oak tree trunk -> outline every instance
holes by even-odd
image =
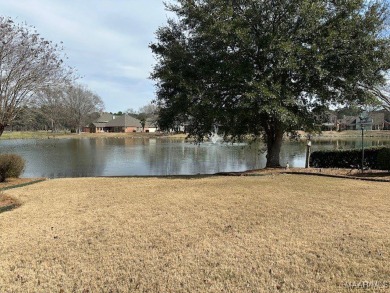
[[[284,132],[282,128],[277,126],[271,126],[266,133],[267,154],[266,157],[267,160],[266,164],[266,168],[276,168],[281,167],[280,162],[280,152],[282,144],[283,136]]]
[[[5,125],[1,123],[0,124],[0,137],[3,133],[5,128]]]

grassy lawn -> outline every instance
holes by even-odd
[[[128,133],[79,133],[81,134],[66,132],[62,132],[40,131],[15,131],[11,132],[6,130],[0,137],[0,140],[15,139],[41,139],[64,138],[104,138],[111,137],[115,138],[120,137],[146,137],[146,138],[150,137],[163,136],[163,134],[157,133],[146,133],[144,132]],[[174,138],[176,137],[185,138],[185,135],[168,135]]]
[[[40,183],[5,191],[23,204],[20,208],[0,214],[0,292],[361,292],[347,287],[346,283],[369,281],[378,281],[379,287],[364,290],[364,292],[388,292],[390,279],[390,184],[311,176],[285,174],[272,176],[181,178],[89,178],[48,180]]]
[[[69,135],[69,133],[63,132],[56,132],[54,133],[50,131],[5,131],[0,137],[0,139],[38,139],[57,138],[62,137],[68,135]]]
[[[67,132],[63,132],[39,131],[5,131],[0,138],[0,139],[39,139],[62,138],[94,138],[117,137],[146,137],[167,136],[173,138],[186,138],[187,134],[168,134],[168,135],[161,133],[143,133],[139,132],[135,133],[83,133],[79,134]],[[316,135],[312,138],[316,140],[335,138],[352,139],[361,138],[361,132],[358,130],[353,130],[349,131],[344,131],[340,132],[334,131],[324,131],[320,135]],[[390,137],[390,130],[385,130],[383,131],[365,131],[365,137],[381,137],[383,138]],[[306,139],[306,134],[303,132],[301,132],[302,137]]]

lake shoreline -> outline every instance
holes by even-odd
[[[107,133],[109,132],[101,133],[85,133],[85,132],[77,134],[76,133],[62,132],[37,131],[19,132],[15,131],[15,132],[6,131],[0,138],[0,140],[5,140],[28,139],[73,139],[96,138],[159,138],[186,138],[186,134],[175,134],[153,133],[140,132],[130,133]]]
[[[27,139],[72,139],[95,138],[162,138],[185,139],[187,138],[187,134],[183,133],[177,134],[161,133],[157,132],[153,133],[140,132],[130,133],[86,133],[84,132],[79,134],[66,132],[35,131],[28,131],[24,132],[14,131],[5,131],[0,138],[0,140]],[[303,131],[298,131],[299,139],[306,140],[309,134],[313,140],[335,138],[357,138],[361,137],[361,130],[348,130],[340,132],[334,131],[324,131],[319,133],[307,133]],[[390,130],[364,130],[364,137],[390,138]]]
[[[307,140],[308,136],[313,140],[343,139],[356,138],[361,138],[362,134],[361,130],[347,130],[345,131],[325,131],[318,133],[309,133],[302,131],[297,131],[298,139]],[[370,138],[390,138],[390,130],[364,130],[363,135]]]

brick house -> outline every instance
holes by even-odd
[[[383,111],[375,111],[377,112],[372,112],[368,114],[368,120],[364,124],[366,130],[390,130],[390,123],[386,119],[388,114]],[[344,118],[337,120],[338,125],[337,130],[359,130],[361,126],[360,117],[356,116],[344,116]]]
[[[113,119],[107,122],[104,127],[104,130],[108,132],[126,132],[124,133],[133,132],[142,132],[142,126],[140,120],[137,119],[127,114],[123,114],[125,115],[117,116]]]
[[[337,129],[338,131],[349,130],[355,130],[357,129],[357,125],[359,118],[355,116],[345,116],[341,119],[337,120]]]
[[[90,124],[89,128],[91,133],[97,133],[108,132],[107,128],[106,130],[105,128],[107,123],[112,120],[115,119],[115,115],[108,113],[102,113],[98,119],[94,122]]]
[[[372,130],[384,130],[385,128],[385,113],[381,111],[377,111],[379,112],[373,112],[369,114],[369,117],[372,118]]]

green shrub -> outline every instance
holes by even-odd
[[[25,166],[25,161],[21,156],[14,154],[1,154],[0,157],[0,182],[4,182],[7,178],[16,178],[20,176],[24,170]]]
[[[362,160],[362,153],[361,149],[355,149],[351,150],[346,150],[324,151],[317,151],[312,153],[310,159],[310,166],[317,168],[361,168]],[[372,169],[383,170],[390,170],[390,148],[382,147],[377,148],[368,148],[364,149],[364,167]]]
[[[390,173],[390,148],[382,148],[379,152],[377,156],[377,160],[378,168],[381,170],[388,170]]]

